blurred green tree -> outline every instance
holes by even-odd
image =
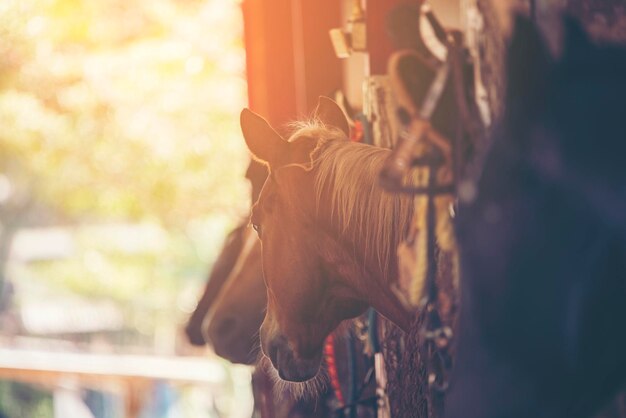
[[[172,233],[173,239],[189,233],[195,222],[217,213],[232,218],[243,215],[247,206],[246,184],[241,177],[248,161],[238,127],[238,114],[245,101],[244,57],[241,36],[241,22],[236,1],[114,0],[7,0],[0,4],[0,129],[0,270],[1,276],[14,232],[25,225],[153,221]],[[86,285],[69,279],[80,292],[90,293]],[[154,266],[159,260],[144,257],[137,262]]]

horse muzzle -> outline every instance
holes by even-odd
[[[195,346],[204,346],[206,343],[201,327],[196,324],[189,322],[185,328],[185,333],[189,342]]]
[[[258,346],[258,338],[255,334],[259,326],[252,327],[248,324],[241,321],[234,315],[230,316],[226,315],[218,317],[210,317],[205,332],[205,339],[209,341],[217,355],[233,363],[250,365],[254,363],[255,358],[254,354],[255,350]]]
[[[313,379],[317,374],[320,368],[322,356],[322,351],[316,352],[306,357],[300,356],[292,350],[285,338],[280,337],[269,342],[263,346],[263,352],[270,360],[273,366],[282,380],[293,382],[304,382]]]

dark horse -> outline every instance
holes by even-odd
[[[619,46],[594,44],[576,22],[565,19],[563,52],[559,60],[553,60],[533,23],[518,17],[508,54],[508,85],[503,123],[496,131],[476,185],[477,196],[461,202],[457,221],[462,273],[459,336],[453,381],[446,405],[446,418],[589,417],[622,387],[626,373],[626,157],[626,50]]]
[[[247,222],[240,225],[228,234],[223,247],[214,264],[208,278],[202,294],[195,309],[191,315],[185,327],[185,332],[190,343],[197,346],[204,346],[206,343],[203,327],[203,323],[208,312],[218,297],[220,291],[226,282],[239,256],[245,240],[244,237]]]
[[[210,342],[216,354],[234,363],[253,364],[257,359],[259,343],[258,338],[258,331],[263,319],[267,303],[266,293],[262,271],[261,245],[256,233],[248,226],[244,231],[243,244],[237,260],[216,299],[207,313],[202,326],[204,334]]]
[[[264,296],[253,300],[247,299],[248,303],[242,306],[246,308],[237,315],[231,315],[221,319],[220,324],[215,323],[211,335],[215,337],[215,341],[206,341],[207,332],[206,328],[211,323],[204,320],[218,299],[220,293],[235,269],[243,270],[245,275],[254,274],[258,275],[257,283],[262,284],[261,271],[258,257],[256,260],[247,256],[251,251],[252,244],[257,239],[249,237],[248,224],[247,220],[229,234],[221,251],[212,269],[203,293],[185,328],[189,340],[192,344],[201,346],[207,343],[214,343],[214,347],[219,355],[235,363],[251,364],[255,359],[250,357],[250,352],[257,346],[256,342],[248,337],[239,345],[233,340],[242,335],[247,336],[251,335],[250,329],[260,322],[256,319],[265,306]],[[246,178],[251,182],[251,201],[255,202],[267,175],[266,167],[252,160],[246,172]],[[242,250],[246,250],[246,256],[241,255]]]

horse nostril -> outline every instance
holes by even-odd
[[[235,318],[231,317],[226,317],[219,322],[214,328],[216,335],[221,338],[227,337],[229,335],[233,332],[236,324]]]
[[[299,353],[299,357],[304,360],[309,360],[314,359],[318,357],[321,350],[320,348],[312,346],[306,346],[308,347],[303,347]]]
[[[189,325],[185,328],[185,332],[188,338],[189,342],[193,345],[198,346],[202,346],[206,344],[206,342],[203,335],[201,330],[199,330],[195,327]]]

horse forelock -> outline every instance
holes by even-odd
[[[284,164],[280,164],[275,167],[269,166],[269,179],[276,183],[280,182],[275,174],[283,168],[298,167],[303,169],[309,171],[314,163],[313,159],[319,149],[323,147],[327,142],[335,140],[348,142],[346,134],[337,127],[325,125],[323,121],[316,118],[312,118],[307,120],[290,121],[285,127],[291,132],[286,142],[293,143],[312,138],[316,141],[316,145],[311,151],[311,161],[292,162],[288,162]]]
[[[329,140],[348,140],[345,133],[336,127],[327,125],[324,122],[317,118],[312,118],[307,120],[292,121],[287,126],[291,132],[288,142],[293,142],[303,137],[312,137],[318,139],[318,147]]]

